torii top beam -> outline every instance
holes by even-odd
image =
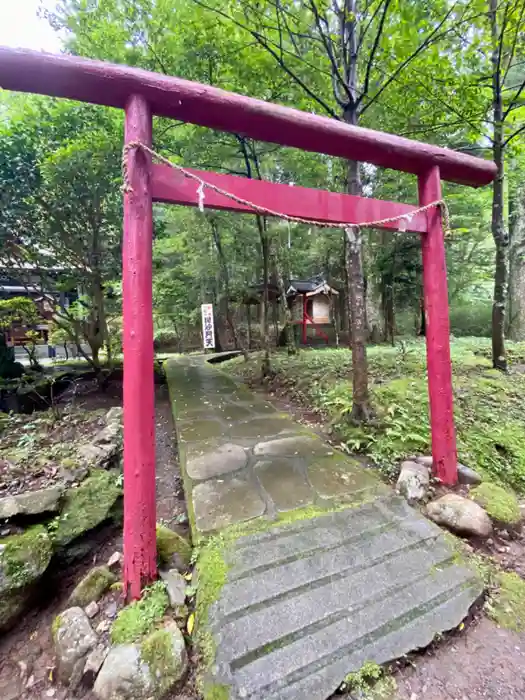
[[[5,89],[67,98],[111,107],[124,108],[129,98],[135,94],[142,95],[149,103],[154,114],[222,131],[242,134],[254,139],[369,163],[421,175],[437,164],[442,180],[473,186],[487,185],[495,178],[496,166],[492,162],[455,151],[368,129],[348,125],[343,122],[262,101],[182,79],[121,65],[69,56],[0,47],[0,86]]]

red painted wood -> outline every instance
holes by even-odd
[[[141,94],[146,98],[154,114],[181,120],[218,130],[239,133],[255,139],[370,163],[384,167],[423,175],[431,165],[439,165],[442,179],[474,186],[486,185],[494,179],[496,172],[494,163],[465,154],[389,134],[352,126],[342,122],[221,90],[213,87],[129,67],[64,55],[56,55],[0,47],[0,85],[5,89],[64,97],[123,109],[132,94]]]
[[[244,199],[287,215],[325,222],[341,222],[356,223],[382,219],[403,214],[410,214],[417,209],[410,205],[319,190],[253,179],[187,168],[204,180]],[[198,206],[197,183],[165,165],[154,165],[152,171],[152,192],[154,201],[194,206]],[[256,213],[254,209],[238,203],[205,187],[205,207],[237,212]],[[427,223],[425,213],[418,213],[413,218],[404,230],[417,233],[425,232]],[[399,230],[399,221],[378,227],[391,230]]]
[[[445,484],[452,485],[457,483],[457,453],[453,412],[452,373],[451,368],[449,315],[445,250],[441,215],[438,209],[432,209],[427,212],[428,224],[428,233],[421,236],[422,248],[424,298],[426,320],[426,336],[428,384],[432,440],[433,469],[436,476]],[[426,174],[419,177],[419,202],[423,205],[441,198],[441,188],[439,167],[433,166]]]
[[[129,598],[139,598],[142,587],[156,578],[156,529],[155,450],[152,296],[152,203],[149,172],[151,159],[142,151],[133,150],[130,155],[128,168],[132,192],[124,195],[123,285],[124,419],[124,590]],[[125,141],[139,140],[147,144],[151,144],[152,126],[152,115],[146,100],[141,96],[137,95],[130,98],[126,107],[125,130]]]

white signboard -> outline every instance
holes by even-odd
[[[213,306],[212,304],[201,304],[202,323],[203,343],[204,349],[215,348],[215,334],[214,329]]]

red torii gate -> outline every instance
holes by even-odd
[[[72,99],[125,109],[125,143],[137,142],[152,147],[152,115],[168,117],[223,131],[238,133],[255,139],[364,162],[418,175],[420,206],[441,200],[441,179],[470,186],[488,185],[496,175],[496,164],[472,156],[280,106],[181,79],[129,67],[62,55],[53,55],[0,47],[0,86],[5,89]],[[129,191],[124,196],[123,281],[124,352],[124,582],[127,595],[138,598],[142,586],[156,577],[155,512],[155,449],[152,300],[152,201],[198,205],[197,184],[163,165],[153,165],[147,152],[137,147],[128,152]],[[211,183],[257,205],[313,221],[357,223],[411,214],[402,230],[421,233],[428,375],[434,472],[446,485],[457,482],[457,458],[453,413],[446,264],[440,208],[436,207],[416,214],[414,206],[206,172],[192,171]],[[205,202],[208,207],[250,213],[257,211],[208,189]],[[399,222],[388,222],[382,228],[399,231]]]

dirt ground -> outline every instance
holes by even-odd
[[[89,557],[68,569],[50,577],[45,582],[47,598],[28,613],[13,630],[3,635],[0,640],[0,700],[72,700],[67,691],[54,683],[55,663],[50,631],[53,619],[63,609],[74,586],[91,566],[105,562],[114,551],[122,549],[121,531],[107,528],[100,531],[93,539],[93,548]],[[159,384],[156,388],[156,451],[157,473],[157,516],[159,521],[176,529],[184,535],[187,530],[187,518],[181,480],[178,469],[176,453],[176,441],[167,387]],[[91,410],[119,405],[122,401],[122,386],[114,381],[102,395],[94,389],[86,392],[76,399],[77,406]],[[194,700],[191,676],[184,691],[171,695],[172,700]],[[101,602],[102,609],[112,606],[115,611],[122,604],[116,593],[106,595]],[[89,690],[78,696],[83,700],[94,700],[94,696]]]
[[[525,700],[525,635],[499,628],[483,615],[477,620],[464,631],[415,659],[415,664],[400,671],[395,677],[398,689],[394,700]]]

